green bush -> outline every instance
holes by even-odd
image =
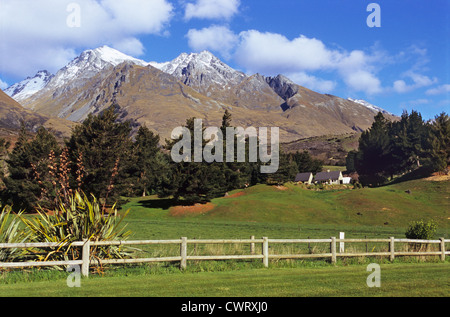
[[[58,209],[54,211],[54,215],[44,212],[43,208],[37,208],[38,216],[29,219],[21,217],[26,226],[26,229],[29,233],[31,242],[46,242],[59,243],[57,250],[46,248],[30,250],[33,259],[40,261],[45,261],[78,260],[81,256],[81,252],[80,248],[73,248],[71,242],[88,240],[93,241],[104,241],[125,240],[132,233],[120,226],[121,222],[128,213],[128,211],[122,216],[118,215],[115,205],[107,212],[93,195],[90,200],[86,195],[77,192],[72,196],[70,196],[68,204],[61,202]],[[91,248],[91,260],[118,258],[123,258],[129,256],[122,246],[100,246]]]
[[[437,230],[437,226],[435,222],[432,220],[430,220],[426,222],[423,220],[418,220],[420,221],[415,221],[410,223],[408,228],[405,234],[407,239],[418,239],[429,240],[433,239],[435,235]]]
[[[17,217],[11,219],[11,209],[9,206],[5,206],[0,213],[0,243],[21,243],[25,241],[26,237],[23,231],[19,229],[20,222]],[[12,248],[0,248],[0,262],[13,262],[18,260],[22,257],[23,253],[22,249]]]

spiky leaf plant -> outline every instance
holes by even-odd
[[[33,253],[35,260],[42,261],[47,261],[76,260],[81,259],[81,248],[72,246],[72,242],[89,240],[93,242],[98,241],[122,241],[127,239],[132,232],[125,231],[125,226],[121,226],[121,223],[128,213],[128,211],[119,217],[115,204],[108,212],[102,207],[97,199],[92,195],[91,201],[84,193],[75,192],[75,194],[71,195],[67,203],[61,202],[53,214],[47,213],[40,207],[37,208],[38,215],[31,219],[22,218],[31,234],[31,240],[37,242],[49,242],[58,243],[59,247],[55,249],[39,249],[29,250]],[[107,259],[124,258],[130,255],[122,246],[97,246],[91,248],[91,262],[96,260],[101,264],[100,259]]]
[[[19,229],[20,223],[18,216],[12,217],[11,214],[11,209],[9,206],[5,206],[0,213],[0,243],[21,243],[26,240],[26,236],[23,231]],[[14,248],[0,248],[0,262],[9,262],[20,261],[24,254],[24,252],[22,249]]]

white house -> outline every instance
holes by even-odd
[[[320,172],[315,175],[314,180],[317,183],[323,183],[332,185],[343,184],[343,179],[344,179],[341,171],[329,171],[329,170],[325,172]]]
[[[296,175],[295,182],[301,182],[310,185],[312,183],[313,179],[313,174],[310,172],[306,172],[308,173],[300,173]]]

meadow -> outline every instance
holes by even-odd
[[[437,237],[449,238],[450,181],[436,181],[420,179],[374,188],[353,189],[341,187],[324,190],[307,189],[302,185],[290,183],[280,186],[258,185],[247,189],[230,192],[226,197],[214,199],[208,205],[182,206],[170,199],[160,199],[156,196],[127,198],[120,211],[131,210],[125,219],[126,229],[132,231],[131,240],[160,240],[187,237],[191,239],[247,239],[251,236],[275,238],[322,238],[339,237],[339,232],[345,232],[347,238],[403,238],[409,222],[421,219],[433,219],[438,225]],[[187,271],[181,272],[177,263],[171,264],[166,263],[108,268],[101,274],[94,274],[87,280],[83,280],[81,289],[69,289],[66,284],[67,273],[63,271],[33,269],[3,273],[0,278],[0,296],[197,296],[233,296],[237,297],[272,296],[276,297],[317,296],[448,296],[450,291],[449,260],[441,264],[437,258],[426,260],[411,258],[396,258],[393,264],[384,258],[361,258],[339,259],[335,266],[324,260],[286,260],[272,261],[268,270],[259,260],[239,261],[189,262]],[[189,254],[242,254],[249,251],[247,246],[214,246],[190,246]],[[372,262],[381,263],[383,272],[383,288],[370,290],[365,283],[367,265]],[[157,246],[140,249],[137,253],[155,256],[179,255],[179,247]],[[328,246],[305,245],[289,252],[319,252]],[[386,250],[387,245],[374,244],[353,247],[371,250]]]

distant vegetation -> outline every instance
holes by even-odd
[[[171,160],[169,152],[177,140],[167,140],[164,148],[159,147],[160,137],[145,126],[141,126],[133,136],[130,122],[120,122],[114,106],[96,116],[90,115],[82,124],[75,127],[70,138],[61,145],[52,133],[42,126],[32,138],[23,125],[14,147],[9,151],[10,143],[0,140],[0,148],[5,167],[0,175],[4,185],[1,191],[2,203],[12,205],[15,211],[23,210],[29,213],[35,212],[38,206],[45,211],[52,211],[57,209],[61,200],[66,200],[77,191],[98,197],[104,208],[120,201],[121,196],[130,197],[156,194],[162,197],[171,197],[185,204],[205,203],[216,197],[221,197],[231,190],[248,187],[260,183],[271,183],[280,184],[293,180],[298,172],[305,171],[315,172],[322,170],[322,162],[311,157],[307,151],[280,155],[280,166],[278,172],[269,176],[260,172],[261,162],[253,163],[216,163],[197,163],[191,162],[175,163]],[[231,126],[231,115],[227,110],[223,117],[221,130]],[[193,130],[193,117],[185,122],[187,129]]]
[[[450,163],[450,120],[448,114],[442,113],[429,122],[425,122],[417,111],[413,111],[409,114],[405,111],[399,121],[390,122],[380,113],[376,116],[371,128],[361,134],[358,151],[351,151],[347,157],[347,171],[359,173],[359,180],[366,185],[381,185],[397,176],[401,176],[407,173],[411,173],[423,177],[433,172],[444,171]]]
[[[47,211],[56,210],[60,202],[76,192],[82,192],[97,197],[104,208],[120,202],[120,197],[156,195],[162,198],[170,198],[187,205],[210,202],[213,198],[222,197],[232,190],[246,188],[258,184],[280,185],[293,180],[298,172],[317,173],[323,169],[324,161],[314,158],[307,150],[295,151],[288,147],[280,153],[280,165],[276,174],[262,174],[260,170],[261,162],[251,163],[247,162],[201,163],[188,162],[174,163],[170,157],[170,151],[178,140],[167,140],[164,148],[160,147],[160,137],[143,125],[133,134],[130,122],[120,122],[114,105],[97,116],[90,115],[84,122],[73,129],[72,135],[61,144],[51,132],[41,127],[32,138],[23,125],[17,141],[11,151],[9,142],[0,139],[0,153],[3,158],[0,173],[3,186],[1,190],[1,202],[12,206],[15,211],[35,212],[37,207]],[[450,117],[443,113],[430,122],[424,122],[420,114],[414,111],[410,114],[405,112],[399,121],[387,121],[381,112],[376,116],[372,127],[361,135],[357,150],[351,151],[346,158],[346,173],[356,172],[362,185],[381,185],[399,176],[417,174],[422,176],[446,169],[450,161]],[[232,127],[231,113],[225,111],[220,129],[224,132],[227,127]],[[186,119],[186,126],[191,132],[194,128],[193,118]],[[327,138],[328,142],[341,143],[340,139]]]

